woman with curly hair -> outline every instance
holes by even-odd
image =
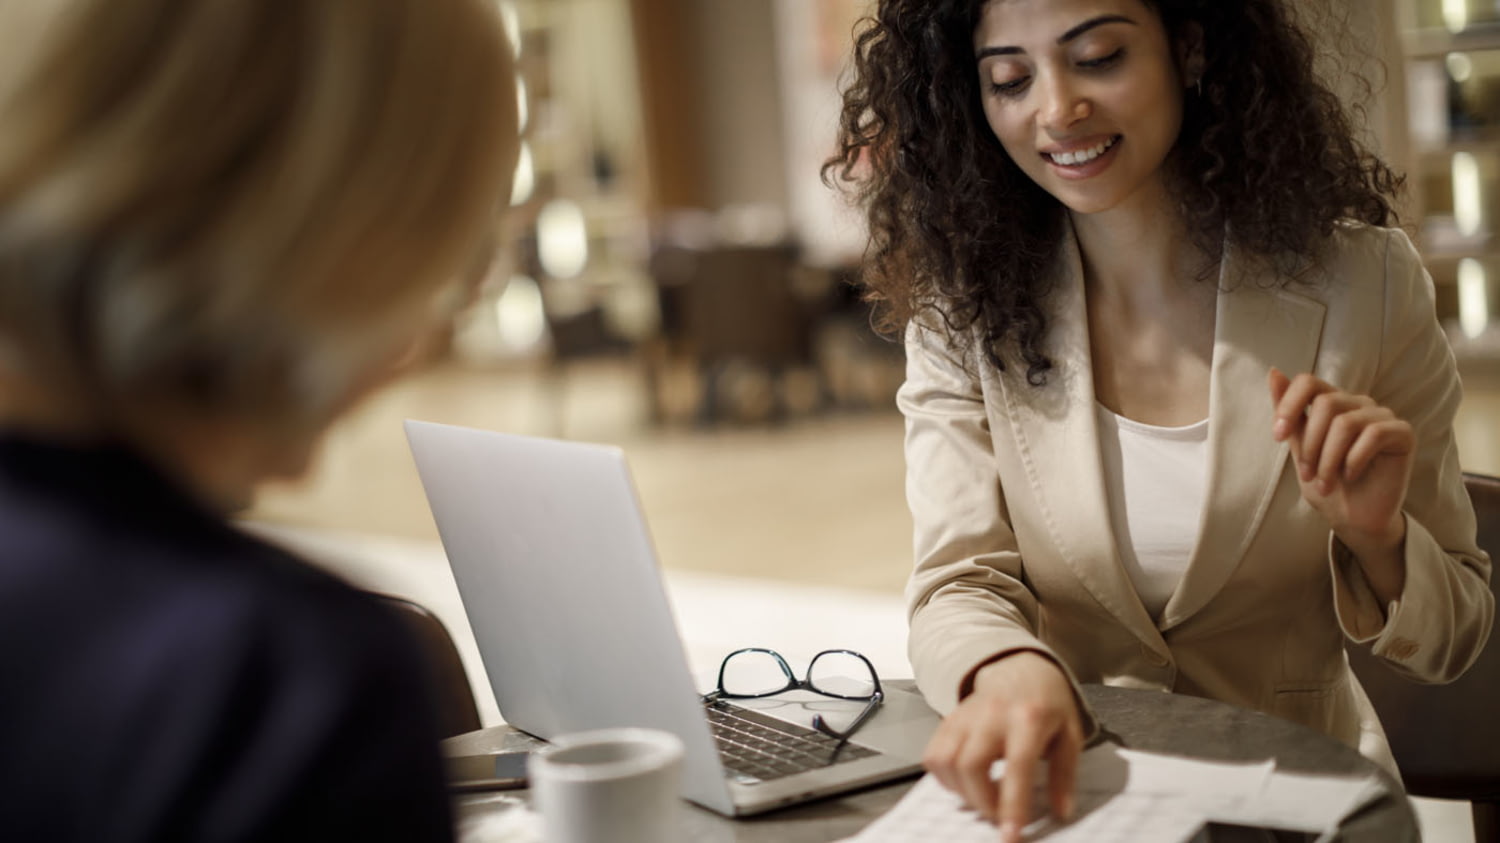
[[[1345,638],[1369,647],[1396,671],[1418,681],[1447,682],[1466,670],[1487,639],[1493,615],[1489,559],[1478,547],[1450,426],[1461,394],[1452,356],[1434,315],[1432,285],[1406,235],[1390,227],[1399,178],[1358,141],[1351,118],[1314,70],[1320,54],[1284,0],[884,0],[857,36],[854,79],[845,93],[840,152],[824,170],[854,185],[872,228],[865,280],[886,326],[905,331],[909,373],[897,401],[906,418],[907,492],[915,527],[916,566],[908,587],[912,659],[922,691],[947,718],[927,749],[928,768],[1013,840],[1019,838],[1039,760],[1047,759],[1052,811],[1069,815],[1076,757],[1093,726],[1076,683],[1096,682],[1205,696],[1282,716],[1332,734],[1395,770],[1379,722],[1342,656]],[[989,767],[1006,758],[1005,780],[992,782]]]

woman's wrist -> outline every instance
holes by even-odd
[[[1335,536],[1359,565],[1376,596],[1381,600],[1382,608],[1401,596],[1405,579],[1405,543],[1407,528],[1405,514],[1398,513],[1387,527],[1375,533],[1351,529],[1335,530]]]
[[[1067,674],[1050,656],[1039,650],[1023,649],[1010,652],[983,665],[974,672],[972,686],[972,692],[995,691],[1009,694],[1019,687],[1036,689],[1055,683],[1056,688],[1067,689],[1069,696],[1073,696],[1081,712],[1083,705],[1081,699],[1077,699]]]
[[[1027,660],[1019,657],[1030,656],[1043,660],[1048,666],[1061,671],[1045,654],[1033,649],[1019,649],[1005,652],[992,657],[973,668],[967,676],[960,689],[959,699],[961,700],[980,688],[982,676],[1013,675],[1015,670]],[[1011,678],[1003,678],[1001,682],[1010,682]]]
[[[1404,513],[1396,512],[1384,527],[1376,530],[1364,530],[1348,526],[1333,531],[1342,543],[1359,557],[1372,556],[1380,556],[1390,553],[1399,553],[1403,549],[1406,532],[1406,519]]]

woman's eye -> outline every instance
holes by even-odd
[[[1125,51],[1122,47],[1109,54],[1095,59],[1084,60],[1079,62],[1079,66],[1088,69],[1101,69],[1109,67],[1117,63],[1123,56]]]
[[[993,94],[1005,96],[1010,96],[1018,94],[1025,86],[1030,77],[1021,77],[1003,82],[992,82],[990,86]]]

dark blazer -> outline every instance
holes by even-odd
[[[397,620],[370,598],[269,545],[240,533],[124,449],[79,449],[0,435],[0,838],[49,841],[451,840],[433,707],[416,649]]]
[[[908,378],[897,399],[906,418],[907,492],[915,524],[916,565],[909,587],[911,657],[919,686],[940,712],[955,706],[963,677],[994,655],[1031,648],[1052,655],[1076,680],[1196,694],[1275,714],[1332,734],[1395,770],[1379,721],[1344,659],[1344,639],[1365,643],[1395,671],[1420,682],[1451,681],[1471,664],[1488,638],[1494,614],[1489,558],[1476,544],[1475,516],[1463,484],[1451,426],[1461,390],[1450,348],[1434,314],[1432,282],[1401,231],[1350,224],[1333,231],[1316,270],[1300,284],[1278,277],[1230,247],[1223,261],[1211,371],[1207,496],[1195,551],[1182,581],[1158,618],[1148,615],[1119,560],[1100,458],[1082,268],[1076,241],[1068,239],[1049,307],[1048,351],[1055,365],[1044,388],[1031,387],[1014,370],[998,374],[976,356],[959,357],[935,334],[915,327],[908,337]],[[1326,521],[1303,501],[1286,443],[1274,442],[1267,374],[1272,365],[1289,374],[1311,372],[1342,389],[1370,395],[1413,425],[1419,444],[1406,501],[1406,585],[1400,599],[1382,608],[1351,556],[1334,540]]]

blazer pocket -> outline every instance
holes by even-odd
[[[1347,676],[1331,682],[1322,683],[1306,682],[1282,683],[1275,686],[1272,714],[1317,730],[1352,745],[1358,746],[1359,721],[1349,690]]]

